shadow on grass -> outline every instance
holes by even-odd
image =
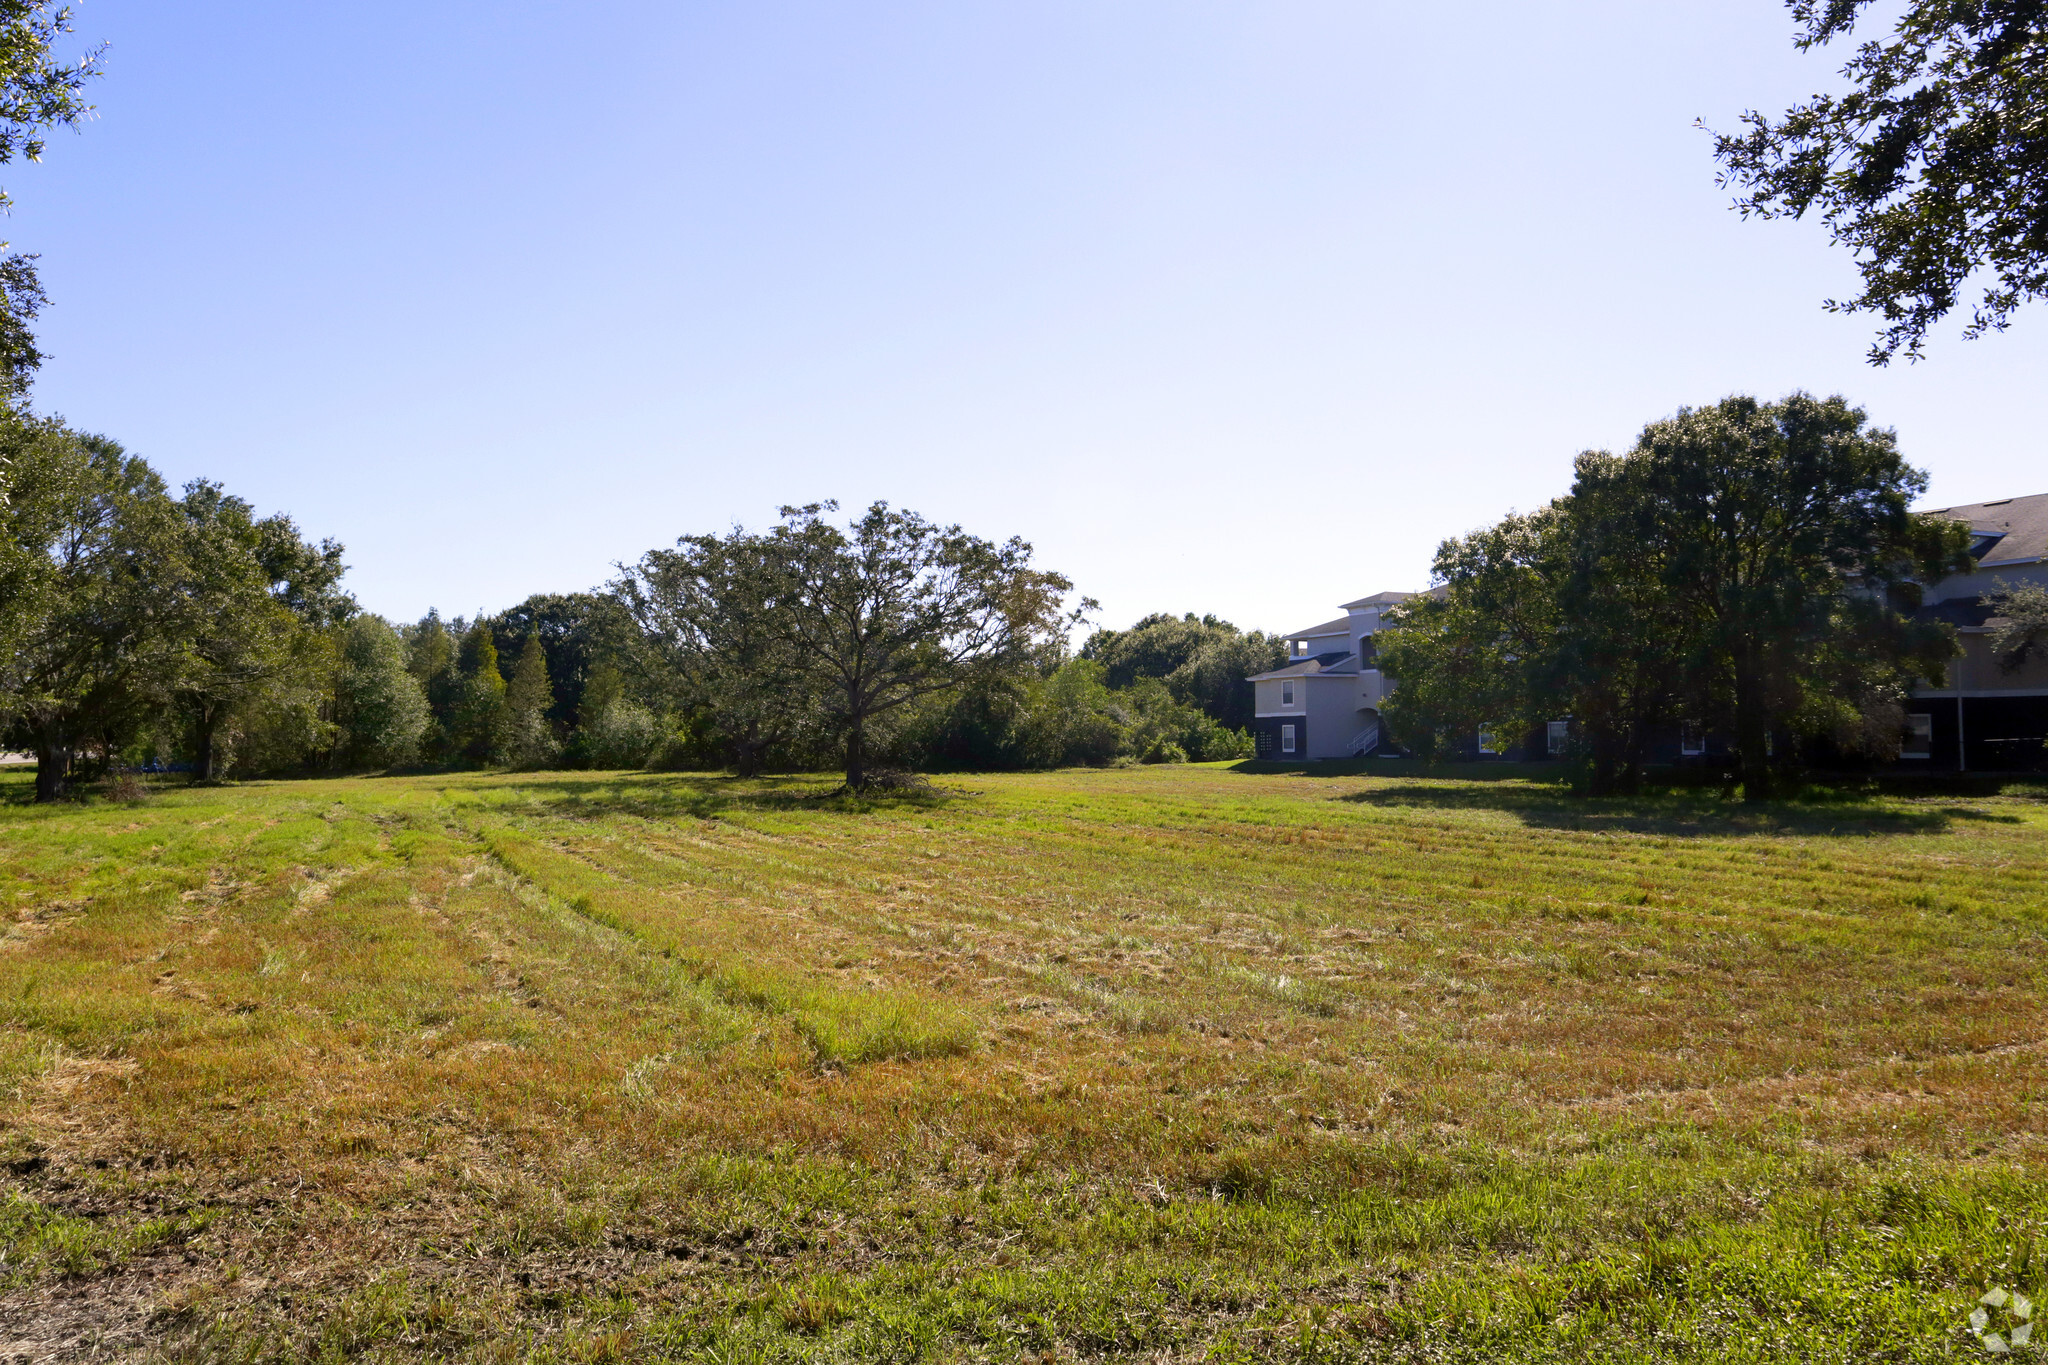
[[[1374,757],[1296,762],[1250,759],[1231,764],[1227,771],[1267,775],[1291,775],[1314,778],[1370,776],[1380,777],[1439,778],[1482,783],[1514,781],[1558,782],[1561,770],[1559,763],[1515,762],[1500,760],[1430,764],[1419,759]]]
[[[715,819],[734,811],[864,813],[905,808],[931,809],[966,793],[941,787],[849,793],[834,777],[804,774],[741,778],[725,774],[633,772],[543,776],[494,782],[492,789],[518,791],[530,799],[547,803],[563,816],[594,818],[613,813],[652,819]]]
[[[27,807],[51,816],[87,808],[132,807],[169,792],[189,790],[197,785],[181,777],[170,778],[155,776],[145,779],[131,774],[77,779],[69,783],[63,796],[53,802],[41,803],[36,802],[36,766],[30,765],[0,765],[0,807]]]
[[[1590,832],[1613,831],[1689,838],[1782,835],[1862,837],[1942,833],[1959,821],[2020,824],[2020,817],[1966,806],[1908,807],[1879,803],[1858,793],[1822,792],[1798,799],[1750,804],[1704,791],[1690,790],[1631,797],[1586,798],[1553,787],[1505,787],[1481,783],[1413,781],[1339,796],[1339,800],[1367,806],[1502,811],[1533,827]]]

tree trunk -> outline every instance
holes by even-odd
[[[212,708],[202,706],[196,712],[195,733],[194,781],[201,783],[212,781],[214,776],[215,752],[215,731],[217,727],[217,715]]]
[[[1616,788],[1620,746],[1611,724],[1603,718],[1590,720],[1587,728],[1591,760],[1587,792],[1589,796],[1601,797],[1613,794]]]
[[[753,778],[761,771],[766,743],[758,736],[758,727],[749,725],[744,735],[735,736],[732,741],[734,750],[736,775],[742,778]]]
[[[70,770],[73,757],[73,746],[59,728],[51,727],[38,733],[36,747],[38,762],[36,780],[35,800],[40,803],[59,801],[68,795]]]
[[[849,725],[846,742],[846,768],[845,785],[851,791],[860,791],[866,784],[866,776],[863,721],[856,717]]]
[[[1634,796],[1641,794],[1646,765],[1646,737],[1648,728],[1639,716],[1632,716],[1628,722],[1619,779],[1617,785],[1618,794]]]
[[[1614,794],[1624,796],[1635,796],[1640,794],[1642,788],[1643,768],[1640,755],[1635,744],[1631,742],[1625,746],[1621,759],[1617,763],[1612,789]]]
[[[1766,800],[1772,795],[1773,779],[1767,748],[1768,715],[1763,702],[1761,682],[1751,673],[1745,672],[1737,676],[1735,691],[1735,721],[1739,772],[1743,785],[1745,802]]]

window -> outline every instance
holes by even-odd
[[[1295,689],[1294,681],[1290,679],[1282,681],[1281,692],[1281,701],[1283,706],[1290,706],[1294,705]]]
[[[1562,756],[1567,752],[1569,737],[1569,721],[1553,720],[1546,723],[1547,752],[1551,756]]]
[[[1680,727],[1680,750],[1682,756],[1699,756],[1705,753],[1704,732],[1703,725],[1696,721],[1684,721]]]
[[[1901,759],[1927,759],[1932,757],[1932,716],[1927,713],[1912,713],[1905,717],[1905,734],[1900,755]]]
[[[1291,724],[1281,725],[1281,753],[1290,755],[1296,753],[1296,726]]]
[[[1491,727],[1483,727],[1478,732],[1478,753],[1490,755],[1497,753],[1495,733]]]

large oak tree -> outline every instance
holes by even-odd
[[[1854,251],[1864,287],[1859,297],[1826,303],[1831,311],[1876,313],[1885,325],[1870,354],[1874,364],[1921,354],[1927,330],[1956,307],[1964,284],[1981,271],[1985,280],[1964,335],[2004,329],[2019,304],[2048,295],[2048,0],[1910,0],[1889,34],[1859,43],[1842,69],[1847,91],[1816,96],[1775,118],[1752,109],[1741,119],[1745,130],[1715,138],[1722,183],[1745,191],[1735,202],[1745,216],[1798,218],[1817,211],[1836,241]],[[1871,8],[1871,0],[1790,0],[1800,50],[1813,50],[1852,36]]]
[[[1956,647],[1947,627],[1914,618],[1918,585],[1969,567],[1967,527],[1909,511],[1926,478],[1900,457],[1894,436],[1841,399],[1795,394],[1775,404],[1740,396],[1649,424],[1627,454],[1584,453],[1570,494],[1542,511],[1444,545],[1436,563],[1444,600],[1417,604],[1385,647],[1387,669],[1401,681],[1388,710],[1399,728],[1425,740],[1433,727],[1571,716],[1589,749],[1594,790],[1626,789],[1640,772],[1651,727],[1689,717],[1726,733],[1747,797],[1766,797],[1796,740],[1825,737],[1839,745],[1896,743],[1902,697],[1914,679],[1937,677]]]
[[[89,750],[105,751],[133,736],[148,719],[162,679],[175,668],[175,606],[158,591],[160,571],[181,553],[177,509],[156,473],[113,441],[71,432],[52,422],[7,421],[5,447],[12,478],[0,558],[0,711],[13,740],[38,754],[36,798],[48,802],[66,795],[77,758]]]
[[[347,620],[355,605],[339,588],[343,548],[332,540],[309,544],[286,514],[258,518],[247,501],[227,494],[218,484],[202,480],[189,484],[178,504],[180,533],[168,552],[149,568],[153,593],[172,644],[158,678],[189,725],[195,779],[206,782],[217,775],[223,728],[268,694],[286,685],[312,689],[326,630]]]
[[[868,785],[869,741],[878,723],[912,700],[954,689],[990,672],[1026,666],[1080,617],[1061,612],[1073,584],[1060,574],[1031,567],[1032,547],[1015,536],[1000,545],[878,501],[842,529],[825,519],[836,503],[782,508],[783,523],[770,533],[776,609],[769,621],[791,649],[813,662],[824,718],[842,743],[847,787],[856,791]]]
[[[836,503],[781,508],[782,523],[764,533],[685,537],[675,550],[652,552],[624,576],[617,589],[694,697],[710,708],[746,770],[757,764],[775,736],[802,725],[819,727],[840,749],[849,790],[869,786],[871,750],[879,729],[910,703],[1033,663],[1079,618],[1061,611],[1072,584],[1061,575],[1032,567],[1030,545],[1015,537],[1000,545],[878,501],[842,528],[828,519]]]

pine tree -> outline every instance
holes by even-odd
[[[560,750],[546,713],[553,700],[553,689],[547,666],[546,655],[538,634],[529,634],[506,692],[507,730],[507,758],[516,767],[541,767],[553,762]]]
[[[461,756],[480,763],[495,763],[504,759],[507,723],[506,683],[499,666],[499,657],[489,627],[480,616],[463,637],[458,659],[461,681],[453,731]]]

